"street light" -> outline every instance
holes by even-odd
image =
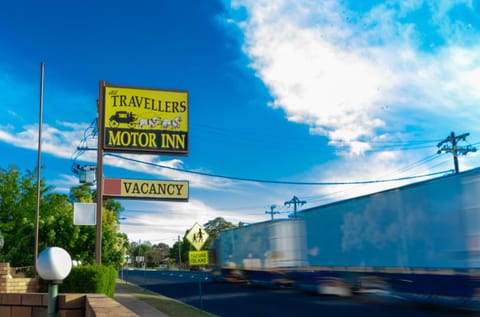
[[[40,253],[37,260],[37,271],[42,279],[48,282],[48,317],[58,317],[57,308],[58,285],[67,277],[71,270],[72,266],[72,261],[68,252],[61,248],[57,247],[50,247]]]

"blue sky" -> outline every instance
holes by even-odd
[[[274,203],[283,219],[293,210],[283,205],[295,195],[307,202],[308,207],[401,185],[407,181],[354,185],[299,185],[294,183],[348,182],[391,179],[441,172],[453,169],[451,154],[437,154],[437,144],[452,132],[471,135],[459,146],[480,145],[480,1],[411,0],[407,1],[215,0],[138,1],[134,2],[105,0],[70,3],[63,1],[35,1],[3,2],[0,6],[0,88],[2,110],[0,114],[0,168],[15,164],[23,170],[36,168],[40,63],[45,62],[45,79],[42,142],[42,176],[60,192],[67,193],[70,187],[78,184],[78,177],[71,172],[72,156],[82,165],[96,164],[96,154],[90,150],[76,157],[76,149],[95,117],[99,80],[118,85],[189,91],[189,153],[188,157],[121,154],[136,161],[106,156],[104,176],[111,178],[169,179],[190,181],[189,202],[120,201],[125,208],[121,229],[133,240],[146,240],[171,244],[196,222],[202,224],[218,216],[233,222],[253,222],[270,219],[265,212]],[[460,157],[460,170],[479,167],[479,153]],[[211,175],[258,180],[293,182],[287,184],[219,178]],[[88,145],[96,146],[95,138],[88,138]]]

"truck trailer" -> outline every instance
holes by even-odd
[[[429,303],[459,307],[479,308],[480,304],[480,169],[473,169],[371,194],[314,207],[297,212],[297,218],[262,222],[220,232],[216,244],[217,278],[230,281],[240,281],[258,285],[291,287],[314,292],[344,296],[365,295],[399,299],[411,302]]]

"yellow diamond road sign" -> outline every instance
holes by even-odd
[[[197,223],[195,223],[190,230],[187,235],[186,238],[193,246],[196,250],[200,250],[209,237],[208,233]]]

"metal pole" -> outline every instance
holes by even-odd
[[[96,202],[96,243],[95,248],[96,262],[97,266],[101,264],[102,254],[102,216],[103,194],[103,151],[104,139],[103,141],[104,133],[104,118],[105,82],[100,80],[99,87],[99,99],[97,105],[98,112],[97,129],[98,140],[97,155],[97,162],[96,193],[97,197]]]
[[[47,311],[48,309],[47,316],[50,317],[56,317],[58,316],[57,307],[58,289],[58,285],[54,282],[50,282],[48,286],[48,306]]]
[[[179,255],[179,270],[181,267],[181,248],[180,235],[178,235],[178,239]]]
[[[452,148],[454,164],[455,173],[459,173],[459,168],[457,152],[457,145],[456,138],[454,132],[451,132],[450,139],[451,137]]]
[[[293,197],[290,201],[287,201],[283,204],[286,206],[288,205],[289,207],[292,203],[294,206],[294,217],[296,220],[297,216],[297,205],[303,206],[306,202],[307,201],[302,200],[301,202],[298,197],[294,196]]]
[[[39,217],[40,211],[41,189],[41,144],[42,132],[43,110],[43,101],[44,79],[44,64],[45,63],[41,62],[40,73],[40,89],[39,112],[38,140],[37,161],[37,174],[36,211],[35,232],[34,245],[34,261],[35,273],[36,271],[37,263],[37,259],[39,251],[38,243],[39,237]]]
[[[203,272],[200,271],[199,274],[199,295],[200,307],[200,311],[203,311],[203,300],[202,283],[202,278]]]

